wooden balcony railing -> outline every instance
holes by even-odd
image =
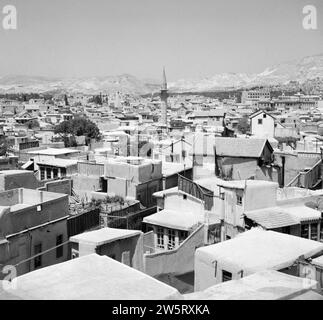
[[[305,172],[301,172],[286,186],[289,187],[298,187],[302,188],[311,189],[317,186],[321,181],[321,172],[322,160],[319,160],[309,171]]]
[[[178,189],[194,197],[203,201],[204,203],[204,208],[209,211],[212,209],[213,205],[213,200],[214,196],[213,192],[210,191],[200,186],[191,180],[184,177],[180,175],[178,175]]]

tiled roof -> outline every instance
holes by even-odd
[[[197,155],[205,155],[214,156],[214,146],[216,146],[216,151],[218,156],[233,157],[256,158],[260,157],[265,146],[267,141],[268,140],[264,138],[260,139],[256,138],[239,138],[219,137],[215,137],[214,134],[209,134],[198,132],[193,135],[187,137],[186,141],[193,146],[189,150],[191,157],[194,153]],[[273,150],[271,145],[268,141],[268,147]]]
[[[299,224],[300,222],[288,212],[283,209],[279,207],[273,207],[273,208],[257,210],[253,211],[245,212],[245,215],[250,219],[267,229],[274,229]]]
[[[218,137],[220,138],[215,138],[215,142],[216,152],[218,156],[244,157],[251,158],[256,158],[260,157],[267,141],[266,139],[257,139],[249,138],[251,139],[241,138],[232,138]]]
[[[258,110],[260,111],[257,111],[249,116],[250,120],[251,119],[254,117],[263,113],[273,118],[274,120],[275,118],[273,115],[262,110]]]
[[[274,207],[246,212],[245,211],[245,215],[250,219],[254,221],[258,224],[268,229],[272,229],[299,224],[305,222],[316,221],[320,219],[321,215],[322,214],[318,211],[302,205],[298,206],[288,206]]]

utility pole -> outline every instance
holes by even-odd
[[[216,146],[214,146],[214,153],[215,169],[215,174],[218,178],[220,174],[218,165],[217,158]]]
[[[282,156],[282,172],[281,183],[281,187],[284,188],[285,184],[285,156]]]

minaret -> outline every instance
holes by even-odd
[[[165,68],[164,66],[163,71],[163,81],[161,89],[160,98],[161,96],[161,121],[162,125],[167,127],[167,109],[168,105],[167,103],[168,93],[166,77]]]

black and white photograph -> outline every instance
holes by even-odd
[[[105,300],[109,316],[200,315],[216,317],[216,302],[228,300],[323,300],[323,0],[0,0],[0,300]]]

